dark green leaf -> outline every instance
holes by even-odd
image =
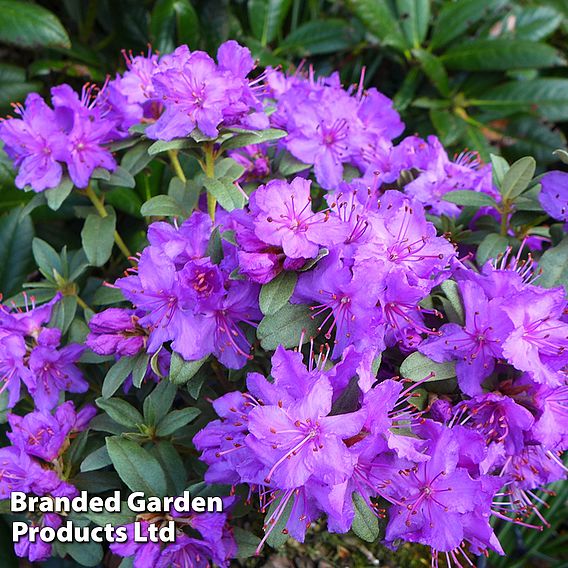
[[[403,32],[407,39],[407,44],[414,48],[419,48],[426,37],[429,24],[430,14],[430,0],[396,0],[396,4],[399,17],[399,21]]]
[[[540,286],[547,288],[558,286],[564,286],[568,294],[568,237],[566,237],[555,247],[548,249],[542,256],[539,262],[539,268],[543,271],[537,282]]]
[[[533,177],[536,169],[536,161],[531,157],[523,157],[511,165],[509,169],[504,176],[500,190],[504,199],[508,199],[512,200],[525,191]]]
[[[159,440],[152,450],[152,454],[157,458],[166,476],[170,495],[178,495],[182,493],[186,487],[187,477],[186,469],[182,460],[178,453],[170,442],[166,440]]]
[[[483,207],[487,206],[494,207],[496,206],[496,201],[490,195],[472,190],[456,190],[443,195],[443,199],[452,203],[464,206]]]
[[[254,144],[259,144],[280,139],[286,136],[287,134],[284,130],[271,128],[272,129],[268,129],[257,131],[253,131],[236,135],[223,142],[221,146],[221,150],[226,150],[239,148]]]
[[[249,0],[248,5],[248,9],[249,19],[254,36],[265,46],[274,40],[281,29],[291,5],[291,0]]]
[[[233,535],[238,546],[238,551],[236,557],[243,559],[254,556],[258,547],[261,542],[259,538],[249,531],[247,531],[239,527],[233,527]]]
[[[108,453],[107,449],[105,445],[96,450],[90,454],[85,458],[81,464],[80,468],[81,472],[95,471],[103,468],[111,464],[112,462]]]
[[[435,375],[428,379],[428,382],[435,381],[440,381],[446,379],[451,378],[456,376],[455,369],[455,362],[437,363],[418,352],[414,352],[403,361],[400,368],[400,372],[403,377],[415,381],[420,381],[424,379],[433,372]]]
[[[449,50],[440,58],[447,68],[471,71],[507,71],[513,69],[524,69],[552,67],[561,64],[562,60],[554,48],[546,44],[521,40],[493,39],[477,39],[459,45]]]
[[[170,382],[166,381],[160,381],[149,396],[148,395],[144,401],[144,415],[146,423],[154,425],[162,419],[169,411],[177,392],[176,386]]]
[[[0,290],[7,297],[17,292],[21,287],[26,278],[32,263],[32,244],[34,231],[31,219],[28,215],[21,216],[22,208],[16,208],[6,215],[0,216]]]
[[[193,49],[198,41],[200,27],[199,20],[194,8],[189,0],[159,0],[155,4],[150,22],[150,29],[153,39],[153,44],[157,50],[165,53],[173,51],[176,46],[180,44],[187,44]]]
[[[0,0],[0,42],[18,46],[24,48],[53,47],[62,47],[67,48],[71,47],[70,39],[58,18],[50,11],[36,4],[17,0]]]
[[[101,266],[107,262],[110,257],[114,243],[114,233],[116,225],[116,217],[112,208],[108,215],[103,218],[97,213],[89,214],[85,221],[81,236],[84,251],[90,264],[94,266]]]
[[[356,535],[368,542],[373,542],[377,540],[379,535],[379,525],[377,516],[373,512],[360,494],[355,491],[352,496],[355,514],[351,528]]]
[[[168,195],[159,195],[152,198],[143,204],[141,208],[141,214],[144,216],[166,216],[177,217],[183,215],[182,209],[179,203],[175,199]]]
[[[174,352],[171,357],[169,380],[175,385],[182,385],[186,383],[196,374],[207,359],[207,357],[196,361],[186,361],[180,356]]]
[[[110,398],[124,382],[131,373],[134,365],[134,358],[124,357],[118,360],[110,369],[105,377],[102,388],[102,396],[105,398]]]
[[[124,400],[117,398],[112,398],[108,399],[102,398],[98,398],[96,401],[97,406],[100,408],[117,423],[129,428],[137,429],[139,425],[144,424],[144,419],[138,410]]]
[[[234,182],[230,177],[221,177],[220,179],[208,178],[205,179],[204,184],[207,190],[218,202],[226,211],[231,211],[235,209],[242,209],[245,203],[246,196],[243,192]]]
[[[257,334],[262,346],[266,350],[274,350],[280,345],[286,348],[298,347],[303,332],[303,343],[309,341],[310,337],[314,337],[319,333],[318,326],[320,320],[313,318],[311,310],[307,306],[301,305],[286,304],[274,314],[265,316],[258,326]]]
[[[78,564],[87,567],[95,567],[99,565],[103,558],[103,550],[101,544],[93,541],[87,542],[72,542],[66,543],[58,542],[59,552],[70,555]]]
[[[142,491],[147,496],[165,496],[167,492],[167,485],[165,475],[157,459],[133,441],[118,437],[107,437],[106,442],[107,448],[115,468],[122,481],[133,491]]]
[[[412,51],[414,57],[420,62],[424,72],[441,95],[445,97],[449,97],[450,91],[449,82],[447,73],[441,60],[437,57],[424,49],[417,48]]]
[[[155,434],[160,437],[167,437],[175,433],[179,429],[183,427],[196,418],[201,412],[198,408],[193,408],[190,407],[179,410],[175,410],[166,415],[159,423]]]
[[[493,233],[486,236],[479,246],[476,255],[477,265],[482,266],[490,259],[495,259],[499,257],[499,255],[505,252],[509,244],[509,242],[507,238],[498,234]]]
[[[259,301],[261,310],[264,315],[271,315],[275,313],[287,303],[293,293],[297,280],[297,274],[294,272],[284,271],[271,281],[263,285],[261,289]]]

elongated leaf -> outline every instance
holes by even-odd
[[[70,39],[58,18],[48,10],[34,3],[15,0],[0,0],[0,42],[18,46],[24,48],[53,47],[62,47],[67,48],[71,47]]]
[[[520,159],[511,165],[511,166],[504,176],[500,190],[504,199],[513,199],[525,191],[533,177],[536,169],[536,161],[531,157],[526,156]]]
[[[195,361],[186,361],[176,353],[174,351],[171,358],[169,380],[176,385],[182,385],[188,382],[199,370],[208,357]]]
[[[297,281],[297,274],[294,272],[283,272],[270,282],[262,286],[259,299],[260,303],[260,309],[264,315],[270,315],[275,313],[287,303],[293,292]]]
[[[178,202],[172,197],[168,195],[159,195],[152,198],[143,204],[140,211],[143,216],[162,216],[175,217],[183,215],[184,212],[179,202]]]
[[[403,377],[416,381],[422,380],[432,373],[436,374],[428,380],[428,382],[448,379],[456,376],[455,371],[455,362],[441,363],[437,363],[418,352],[414,352],[405,359],[401,365],[400,372]]]
[[[221,177],[220,179],[208,178],[203,182],[207,190],[218,202],[226,211],[231,211],[235,209],[242,209],[245,203],[245,194],[235,185],[234,181],[227,177]]]
[[[395,0],[402,29],[406,37],[408,45],[417,48],[422,44],[427,34],[430,16],[430,0]]]
[[[102,394],[104,398],[110,398],[124,382],[128,376],[132,371],[134,363],[134,358],[124,357],[118,360],[111,368],[105,377],[102,388]]]
[[[29,92],[41,90],[41,83],[35,82],[28,82],[25,69],[17,66],[6,63],[0,63],[0,108],[9,107],[9,103],[23,100]]]
[[[440,13],[436,19],[430,47],[435,50],[449,43],[460,36],[468,29],[473,26],[480,20],[487,17],[492,11],[496,11],[506,4],[508,0],[458,0],[455,2],[445,2]]]
[[[500,254],[504,253],[510,243],[507,238],[498,234],[493,233],[486,236],[479,246],[476,255],[476,260],[479,266],[483,265],[490,259],[494,259],[498,258]]]
[[[225,141],[221,146],[222,150],[226,150],[239,148],[253,144],[258,144],[277,140],[286,136],[287,134],[284,130],[271,128],[259,131],[238,134]]]
[[[294,347],[299,345],[302,332],[304,332],[303,342],[309,341],[310,337],[315,337],[318,333],[318,325],[320,320],[312,318],[312,313],[308,307],[303,305],[298,305],[286,304],[279,310],[273,314],[265,316],[258,326],[257,335],[264,349],[269,350],[274,350],[280,345],[289,348]]]
[[[153,8],[150,24],[150,29],[153,39],[153,43],[157,50],[163,52],[170,52],[179,44],[187,44],[193,48],[199,39],[199,32],[200,28],[198,16],[189,0],[158,0]]]
[[[157,436],[162,437],[167,437],[174,433],[179,429],[183,427],[196,418],[201,412],[198,408],[192,408],[190,407],[179,410],[175,410],[171,412],[162,419],[158,425],[156,432]]]
[[[97,406],[101,409],[116,422],[128,428],[137,429],[138,425],[144,424],[144,419],[138,410],[124,400],[117,398],[112,398],[108,399],[102,398],[98,398],[96,401]]]
[[[254,36],[265,46],[274,40],[281,29],[291,5],[291,0],[250,0],[248,3],[248,9],[249,19]]]
[[[513,33],[515,37],[535,41],[543,39],[550,35],[559,27],[562,22],[562,14],[550,6],[537,6],[533,7],[527,7],[520,10],[516,15],[516,20]]]
[[[522,110],[531,111],[551,121],[561,121],[568,120],[568,79],[544,78],[525,81],[512,81],[486,91],[480,98],[483,102],[483,107],[492,110],[497,110],[502,113],[514,113]]]
[[[490,195],[472,190],[457,190],[448,193],[443,196],[444,200],[453,203],[464,206],[484,207],[485,206],[496,207],[496,202]]]
[[[444,97],[448,97],[450,90],[448,76],[443,64],[439,58],[427,51],[423,49],[418,48],[413,50],[413,54],[420,62],[425,73],[436,88]]]
[[[478,39],[461,44],[449,50],[440,58],[447,68],[471,71],[486,71],[541,68],[551,67],[561,64],[562,60],[554,48],[546,44],[521,40],[493,39]]]
[[[365,541],[370,542],[376,541],[379,535],[379,525],[377,516],[373,512],[360,494],[355,491],[352,496],[355,514],[351,528],[355,534]]]
[[[88,216],[85,222],[81,235],[82,242],[85,253],[90,264],[94,266],[101,266],[107,262],[111,255],[114,242],[114,233],[116,225],[116,217],[112,208],[109,214],[105,218],[100,217],[98,213],[93,213]]]
[[[358,42],[358,36],[354,29],[346,21],[339,19],[330,19],[323,21],[311,21],[304,24],[288,35],[284,41],[280,44],[279,50],[301,56],[306,56],[326,54],[349,49]]]
[[[409,47],[403,33],[397,15],[392,11],[389,0],[348,0],[348,6],[361,20],[365,25],[371,34],[375,35],[379,39],[385,44],[395,47],[401,51]]]
[[[548,288],[556,286],[564,286],[568,294],[568,237],[566,237],[555,247],[548,249],[542,256],[539,262],[539,266],[542,271],[541,275],[537,282],[541,286]]]
[[[167,486],[165,475],[157,459],[133,441],[118,437],[107,437],[106,442],[107,450],[114,466],[120,478],[132,491],[142,491],[147,496],[166,496]]]
[[[6,215],[0,217],[0,289],[6,298],[19,291],[32,264],[32,243],[34,235],[34,231],[30,215],[21,216],[22,208],[16,208]]]

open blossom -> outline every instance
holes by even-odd
[[[541,179],[542,189],[539,195],[540,202],[543,208],[552,218],[568,223],[568,173],[559,171],[553,171],[545,174]]]
[[[330,246],[339,242],[344,238],[344,229],[339,219],[326,212],[313,212],[310,194],[310,182],[300,178],[296,178],[289,184],[279,180],[273,180],[264,186],[258,188],[251,199],[251,210],[255,216],[254,229],[256,236],[266,243],[281,247],[286,255],[291,258],[313,258],[317,255],[321,246]]]

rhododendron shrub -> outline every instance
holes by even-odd
[[[528,156],[511,165],[497,155],[488,162],[468,151],[451,158],[436,137],[409,136],[392,101],[376,90],[341,84],[337,73],[318,78],[312,70],[289,72],[257,68],[249,51],[231,40],[221,46],[215,58],[182,45],[171,54],[129,56],[126,70],[97,89],[91,85],[78,94],[68,84],[53,88],[48,101],[33,93],[0,124],[0,141],[15,170],[17,188],[36,193],[23,211],[10,212],[30,224],[37,207],[59,211],[64,202],[83,224],[80,250],[57,250],[40,238],[32,243],[37,270],[27,275],[23,293],[3,298],[0,314],[1,398],[7,437],[0,453],[0,498],[18,490],[36,496],[105,495],[114,490],[160,496],[220,495],[226,507],[222,513],[161,512],[69,515],[72,523],[125,526],[128,542],[77,547],[68,544],[20,541],[14,553],[35,562],[69,554],[80,564],[98,564],[104,552],[132,560],[135,566],[228,566],[232,558],[264,554],[265,547],[282,547],[289,537],[303,542],[314,529],[346,533],[396,549],[403,541],[429,546],[433,565],[469,566],[474,555],[504,554],[495,523],[547,529],[542,491],[567,475],[562,455],[568,443],[568,327],[566,290],[568,174],[558,171],[534,178],[536,163]],[[146,220],[143,241],[119,235],[114,187],[118,186],[132,216]],[[136,543],[132,522],[148,525],[175,522],[176,543]],[[136,189],[160,168],[160,191],[140,202]],[[36,513],[26,518],[34,526],[60,527],[61,515]]]

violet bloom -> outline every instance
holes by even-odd
[[[335,484],[346,480],[353,470],[353,459],[343,440],[351,437],[360,432],[365,420],[365,411],[360,411],[330,417],[332,402],[333,390],[328,378],[321,377],[311,388],[305,397],[285,408],[278,405],[257,406],[249,413],[249,428],[250,434],[246,442],[269,469],[264,481],[280,488],[293,488],[301,486],[311,477],[324,483]]]
[[[29,359],[29,367],[32,373],[32,378],[29,389],[38,410],[49,410],[55,407],[58,402],[61,391],[79,393],[86,392],[89,386],[76,364],[85,348],[83,345],[71,344],[58,349],[60,334],[59,330],[50,329],[48,333],[42,332],[38,339],[38,345],[32,349]]]
[[[564,450],[568,448],[568,386],[564,385],[557,388],[551,388],[541,385],[537,385],[534,396],[535,402],[539,411],[539,416],[532,431],[532,436],[548,450]]]
[[[466,469],[458,467],[460,448],[450,429],[432,423],[424,426],[430,440],[428,452],[430,460],[420,463],[408,470],[402,470],[392,476],[387,490],[389,499],[395,503],[390,510],[386,536],[386,540],[391,542],[399,538],[428,545],[439,551],[449,551],[458,547],[464,538],[464,529],[461,521],[463,516],[474,512],[481,513],[485,511],[488,517],[495,488],[484,488],[481,479],[472,479]]]
[[[61,126],[57,121],[54,111],[50,108],[38,94],[32,93],[26,99],[25,107],[16,105],[15,111],[21,118],[10,118],[0,123],[0,138],[4,143],[4,149],[18,170],[15,182],[19,190],[29,186],[37,193],[59,185],[62,177],[62,167],[60,162],[65,158],[66,137]]]
[[[238,181],[243,183],[265,179],[270,173],[271,169],[269,157],[266,152],[267,148],[267,144],[262,144],[258,145],[254,144],[235,150],[229,151],[228,154],[231,158],[245,169],[241,177]]]
[[[319,317],[322,321],[319,327],[320,332],[325,329],[325,337],[329,340],[335,332],[333,358],[339,357],[348,345],[355,345],[359,351],[369,348],[383,348],[382,338],[384,331],[381,311],[377,306],[384,272],[382,264],[378,262],[361,262],[351,268],[339,258],[338,254],[334,252],[319,263],[314,270],[301,274],[291,300],[292,303],[304,303],[311,304],[312,318]]]
[[[562,368],[568,363],[568,324],[561,321],[566,305],[565,293],[562,288],[544,289],[532,287],[504,302],[502,308],[514,324],[514,328],[503,345],[503,354],[512,365],[519,370],[529,372],[535,382],[553,387],[564,384],[566,375]]]
[[[541,180],[542,189],[539,195],[540,202],[545,212],[553,218],[568,224],[568,173],[559,171],[552,171],[545,174]]]
[[[29,385],[33,381],[29,370],[25,364],[24,359],[27,354],[27,349],[25,340],[22,336],[15,333],[10,333],[0,330],[0,381],[2,384],[0,391],[8,390],[8,407],[13,408],[20,399],[21,393],[21,382],[22,380]]]
[[[43,542],[38,534],[34,542],[30,542],[29,537],[25,535],[20,538],[19,542],[14,544],[14,550],[16,555],[21,558],[27,558],[31,563],[47,561],[52,555],[52,543]],[[62,519],[58,514],[50,513],[42,514],[40,520],[31,523],[32,526],[41,528],[46,527],[50,527],[57,530],[62,524]]]
[[[115,126],[114,122],[105,118],[97,99],[92,97],[92,87],[84,87],[80,97],[69,85],[63,84],[51,89],[52,100],[59,123],[63,125],[67,134],[67,139],[65,160],[67,164],[70,176],[76,186],[80,188],[87,188],[94,169],[101,168],[112,172],[116,167],[116,163],[111,153],[103,144],[110,141],[112,132]]]
[[[115,554],[126,558],[133,557],[136,568],[154,568],[161,554],[161,544],[152,542],[141,543],[134,541],[134,524],[125,525],[127,536],[127,541],[119,543],[117,542],[110,544],[110,550]],[[148,527],[149,523],[145,521],[140,521],[140,534],[148,537]]]
[[[338,218],[327,212],[313,212],[311,207],[310,182],[297,177],[290,184],[280,180],[273,180],[257,189],[251,202],[251,210],[255,216],[255,232],[258,238],[269,244],[282,247],[286,256],[293,258],[312,258],[318,255],[320,246],[331,246],[340,242],[345,238],[345,228]]]
[[[419,346],[420,352],[437,362],[457,360],[456,371],[460,387],[465,393],[473,396],[482,393],[481,384],[494,370],[496,360],[503,356],[503,343],[513,328],[509,319],[499,304],[493,300],[488,300],[481,288],[471,282],[460,282],[460,288],[466,319],[464,327],[454,323],[444,324],[440,329],[440,336],[431,338]]]
[[[90,332],[86,339],[86,345],[94,352],[100,355],[134,356],[144,348],[147,340],[148,331],[138,323],[141,316],[140,312],[118,308],[110,308],[93,316],[89,322]]]

